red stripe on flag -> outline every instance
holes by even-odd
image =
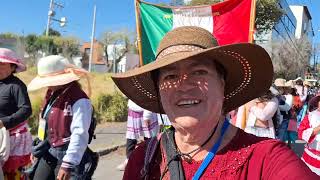
[[[214,21],[213,25],[214,27],[213,34],[218,41],[219,45],[234,44],[232,43],[250,42],[249,36],[250,30],[250,20],[251,8],[252,0],[229,0],[221,3],[216,4],[212,5],[213,21]]]

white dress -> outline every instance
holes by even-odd
[[[256,136],[263,137],[275,138],[275,132],[274,125],[272,119],[272,118],[277,111],[278,109],[278,101],[275,97],[268,101],[263,109],[256,106],[254,106],[250,108],[248,117],[246,125],[245,132],[256,135]],[[268,122],[268,128],[257,127],[256,128],[255,123],[257,119]]]

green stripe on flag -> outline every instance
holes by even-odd
[[[147,64],[155,60],[155,57],[158,46],[161,40],[166,33],[172,29],[172,21],[173,23],[172,16],[172,10],[169,8],[165,8],[152,5],[141,2],[140,4],[141,28],[141,32],[142,38],[141,36],[142,46],[142,52],[143,64]]]

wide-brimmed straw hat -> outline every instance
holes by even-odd
[[[38,75],[29,83],[28,88],[29,91],[37,90],[41,88],[52,86],[57,86],[67,84],[73,81],[79,80],[82,75],[86,75],[88,73],[86,70],[79,68],[76,66],[72,64],[65,58],[61,56],[57,55],[49,55],[51,56],[44,57],[40,59],[37,65]]]
[[[295,84],[293,80],[288,80],[290,81],[285,82],[285,87],[291,88],[295,88]]]
[[[273,75],[273,66],[269,55],[263,48],[257,45],[249,43],[243,43],[221,46],[219,46],[216,40],[209,31],[199,27],[184,26],[174,29],[166,34],[160,43],[156,56],[156,61],[153,62],[136,69],[128,71],[124,73],[114,74],[112,78],[121,91],[130,99],[140,106],[148,110],[158,113],[164,113],[164,112],[159,96],[153,76],[151,74],[153,71],[174,63],[192,58],[196,58],[200,61],[204,59],[209,59],[222,65],[226,70],[224,110],[226,112],[230,111],[251,100],[264,94],[269,88],[271,84]]]
[[[307,86],[312,87],[313,85],[310,81],[306,81],[306,79],[303,83],[304,86]]]
[[[9,49],[5,48],[0,48],[0,62],[4,63],[8,63],[17,65],[16,72],[21,72],[26,70],[26,67],[23,62],[21,58],[19,58],[17,54],[13,51]]]
[[[285,85],[286,81],[286,80],[282,78],[277,78],[276,80],[275,78],[274,85],[277,87],[286,87],[286,83]]]

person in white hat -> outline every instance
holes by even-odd
[[[32,136],[28,130],[27,121],[32,112],[30,100],[27,92],[27,88],[25,84],[18,78],[13,74],[16,73],[21,72],[26,70],[26,67],[23,63],[21,58],[19,58],[15,52],[9,49],[5,48],[0,48],[0,128],[4,127],[9,130],[10,134],[10,139],[11,143],[10,150],[10,155],[8,160],[4,163],[3,170],[5,175],[9,180],[13,177],[20,176],[21,174],[18,169],[25,166],[30,163],[31,146],[30,145],[32,141]]]
[[[51,55],[40,59],[38,63],[38,75],[32,80],[28,86],[28,90],[36,90],[41,88],[48,87],[39,123],[38,135],[40,139],[48,142],[49,146],[48,153],[40,157],[38,165],[34,175],[34,179],[39,179],[43,180],[50,179],[57,179],[61,180],[72,179],[77,179],[85,176],[84,172],[84,162],[86,162],[88,141],[89,141],[89,135],[88,131],[90,126],[92,113],[92,106],[88,96],[81,88],[78,82],[81,76],[85,76],[88,72],[69,63],[67,59],[61,56]]]

